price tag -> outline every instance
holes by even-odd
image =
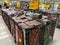
[[[29,9],[33,9],[34,10],[38,9],[39,5],[38,6],[38,1],[33,1],[29,3]]]

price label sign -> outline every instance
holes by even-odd
[[[38,3],[38,1],[31,1],[29,4],[29,9],[37,10],[39,6]]]
[[[39,8],[42,8],[42,4],[39,4]]]
[[[19,9],[20,7],[21,6],[19,0],[16,5]]]
[[[44,8],[50,8],[50,4],[44,4]]]
[[[32,1],[39,1],[37,0],[29,0]]]
[[[60,4],[58,4],[58,8],[60,9]]]
[[[8,3],[8,0],[4,0],[5,3]]]

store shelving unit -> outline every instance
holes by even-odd
[[[11,12],[12,12],[11,10],[8,9],[7,11],[6,9],[2,9],[2,17],[3,17],[4,21],[9,29],[14,39],[15,42],[17,45],[47,45],[50,40],[50,38],[49,37],[51,36],[53,40],[54,32],[55,31],[55,27],[56,27],[56,21],[57,21],[56,17],[54,16],[55,15],[54,13],[48,11],[43,11],[42,10],[39,12],[41,16],[42,15],[42,16],[47,16],[48,18],[47,18],[47,22],[46,19],[38,19],[34,17],[34,14],[37,13],[36,15],[36,17],[39,17],[39,16],[37,16],[38,13],[36,11],[38,11],[39,8],[39,6],[38,6],[38,9],[35,10],[34,9],[30,9],[30,11],[32,11],[32,13],[34,13],[33,16],[29,16],[29,15],[28,16],[26,14],[22,16],[21,12],[20,14],[16,14],[14,13],[12,14]],[[23,9],[26,11],[26,9],[24,9],[24,6],[26,6],[27,7],[26,4],[25,4],[26,2],[25,1],[23,3],[21,2],[21,7],[23,7]],[[17,13],[19,13],[21,11],[21,8],[17,9],[14,10],[17,11]],[[29,8],[28,8],[27,12],[29,12]],[[27,17],[29,17],[31,20],[28,19]],[[21,18],[21,16],[25,18]],[[10,15],[9,12],[11,13]],[[35,19],[32,18],[34,17]],[[29,5],[29,3],[27,3]],[[6,10],[5,12],[4,10]],[[29,14],[32,15],[32,14]],[[10,10],[8,11],[8,10]],[[46,0],[45,0],[46,1]],[[14,11],[13,11],[14,12]],[[35,22],[34,22],[35,21]]]

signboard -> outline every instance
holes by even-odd
[[[58,6],[59,10],[60,8],[60,3]]]
[[[8,3],[8,0],[4,0],[5,3]]]
[[[29,0],[32,1],[40,1],[38,0]]]
[[[16,5],[19,9],[20,7],[20,1],[18,1]]]
[[[29,4],[29,9],[33,9],[34,10],[38,9],[39,5],[38,1],[31,1]]]
[[[39,4],[39,8],[42,8],[42,4]]]
[[[50,8],[50,4],[44,4],[44,8]]]

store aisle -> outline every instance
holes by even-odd
[[[60,45],[60,29],[56,28],[53,41],[51,41],[49,45]]]
[[[10,33],[3,20],[1,16],[0,17],[0,45],[15,45],[12,37]]]

